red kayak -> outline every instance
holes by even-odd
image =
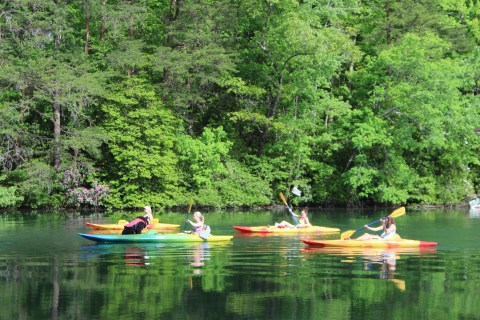
[[[237,230],[243,233],[270,233],[287,234],[310,233],[337,233],[341,230],[338,228],[334,228],[318,226],[314,226],[301,228],[293,227],[294,228],[284,227],[283,228],[272,226],[256,226],[252,227],[244,226],[232,226]]]

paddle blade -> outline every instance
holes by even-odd
[[[406,212],[405,207],[401,207],[397,209],[392,212],[388,217],[395,218],[399,217],[405,214]]]
[[[193,203],[193,199],[191,199],[188,211],[189,214],[191,211],[191,210]]]
[[[281,191],[279,194],[281,199],[285,206],[288,206],[286,199]]]
[[[292,193],[297,196],[301,196],[302,191],[298,189],[298,186],[294,186],[293,190],[292,188]]]
[[[349,231],[344,231],[346,232],[341,233],[340,238],[341,240],[345,240],[345,239],[350,237],[357,231],[355,230],[347,230]]]
[[[397,288],[401,291],[405,291],[406,289],[406,284],[404,280],[396,279],[390,279],[390,281],[392,281]]]
[[[126,220],[118,220],[118,224],[124,225],[128,223],[128,221]]]

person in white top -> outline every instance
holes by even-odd
[[[145,206],[144,209],[144,213],[145,211],[144,217],[148,219],[150,223],[153,219],[152,210],[150,206]]]
[[[311,223],[309,222],[308,213],[308,207],[304,207],[302,210],[300,215],[294,214],[292,211],[293,216],[295,216],[295,218],[299,219],[297,225],[294,225],[286,221],[284,221],[275,224],[275,227],[280,228],[291,228],[295,227],[300,228],[310,227]]]
[[[392,217],[388,217],[386,218],[381,220],[382,224],[381,226],[377,227],[371,227],[367,225],[363,226],[366,228],[372,231],[378,231],[383,230],[383,233],[380,235],[378,235],[366,233],[355,239],[358,240],[369,240],[373,239],[380,240],[385,240],[389,239],[395,235],[397,230],[395,221]]]

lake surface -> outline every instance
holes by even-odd
[[[340,234],[332,235],[247,236],[237,232],[231,225],[270,225],[290,218],[286,210],[248,212],[218,211],[205,213],[206,221],[216,235],[234,235],[233,241],[222,243],[172,244],[96,244],[79,236],[78,232],[88,232],[85,222],[112,223],[125,218],[130,219],[141,213],[119,212],[89,215],[40,212],[0,214],[0,319],[368,319],[372,320],[399,319],[480,319],[480,304],[477,300],[480,284],[480,213],[463,210],[414,211],[407,208],[407,214],[397,219],[399,234],[404,238],[439,242],[438,248],[426,250],[330,250],[310,248],[301,242],[302,238],[338,238]],[[343,210],[311,209],[309,214],[312,224],[339,228],[343,231],[355,229],[389,214],[390,210]],[[180,224],[183,231],[186,214],[163,212],[159,215],[154,212],[161,222]],[[354,237],[364,233],[358,230]]]

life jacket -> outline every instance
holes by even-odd
[[[384,239],[389,239],[393,237],[396,233],[396,230],[393,231],[389,233],[387,233],[383,232],[380,237]]]
[[[144,228],[148,223],[148,219],[145,218],[141,216],[137,217],[136,218],[125,225],[127,227],[131,227],[135,226],[140,223],[144,225]]]
[[[199,237],[205,240],[207,240],[209,238],[211,230],[209,226],[208,225],[204,225],[202,229],[199,234]]]
[[[137,217],[133,220],[129,222],[124,226],[124,231],[123,229],[122,234],[141,234],[143,229],[148,225],[148,219],[144,217],[140,216],[138,217]]]

